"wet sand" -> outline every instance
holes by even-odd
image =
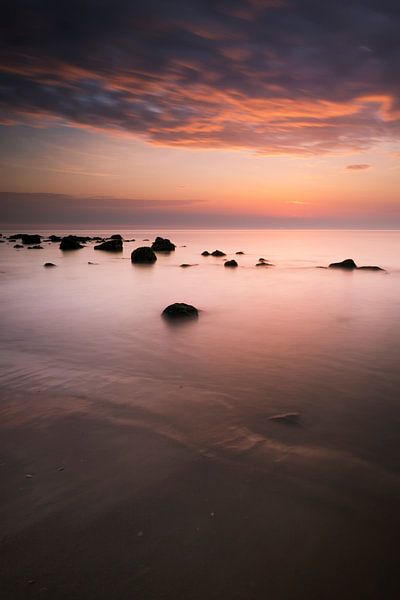
[[[4,390],[1,412],[2,459],[1,540],[1,597],[7,600],[31,598],[72,599],[161,599],[165,600],[333,598],[370,599],[399,597],[397,567],[399,479],[395,471],[353,456],[337,448],[326,449],[307,443],[306,427],[288,426],[257,418],[257,432],[248,426],[255,415],[245,414],[235,423],[225,419],[223,398],[202,397],[194,403],[192,390],[172,389],[168,392],[170,411],[158,412],[156,400],[148,410],[136,405],[95,402],[86,398],[17,394]],[[191,414],[181,415],[187,393],[191,394]],[[186,438],[178,432],[191,430]]]

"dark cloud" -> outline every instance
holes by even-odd
[[[369,164],[350,164],[346,166],[347,171],[348,170],[357,171],[367,170],[371,168],[371,165]]]
[[[400,136],[400,46],[397,39],[400,26],[400,5],[397,1],[339,0],[334,2],[275,0],[145,0],[14,0],[3,13],[0,28],[0,117],[7,123],[55,118],[77,126],[91,127],[144,136],[153,143],[188,146],[252,148],[259,152],[306,153],[365,148],[379,140],[398,140]]]

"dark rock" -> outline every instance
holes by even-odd
[[[357,270],[362,270],[379,271],[384,271],[386,270],[378,266],[362,266],[357,268],[359,269]]]
[[[180,266],[180,267],[185,268],[193,266],[197,266],[194,264],[182,263]]]
[[[41,240],[41,236],[36,234],[31,234],[33,235],[27,234],[22,234],[21,237],[22,244],[28,245],[31,244],[40,244]]]
[[[357,266],[353,259],[346,259],[340,262],[334,263],[329,264],[329,268],[338,268],[348,270],[352,270],[357,269]]]
[[[147,238],[145,238],[141,241],[151,241]]]
[[[123,250],[123,244],[122,239],[115,238],[107,241],[105,241],[98,245],[95,245],[94,248],[96,250],[100,250],[114,252],[122,252]]]
[[[131,254],[131,259],[132,263],[139,264],[151,264],[157,261],[157,258],[151,247],[137,247]]]
[[[50,235],[49,238],[50,241],[56,243],[56,242],[60,242],[62,238],[60,236],[54,235]]]
[[[62,238],[60,245],[60,250],[67,251],[80,249],[84,247],[80,242],[77,236],[70,235]]]
[[[40,245],[36,245],[32,246],[28,246],[28,249],[42,249],[44,248]]]
[[[26,234],[18,233],[20,234],[15,234],[8,236],[8,240],[12,241],[16,241],[17,240],[22,239],[22,237]]]
[[[198,316],[198,309],[191,305],[184,303],[174,303],[165,308],[162,314],[168,318],[194,318]]]
[[[24,246],[20,244],[16,244],[15,243],[14,248],[23,248]]]
[[[101,242],[105,241],[104,238],[103,238],[99,236],[96,236],[92,238],[92,241],[97,241]]]
[[[300,414],[296,412],[287,412],[289,413],[284,413],[275,415],[269,418],[269,420],[280,422],[291,425],[299,425],[300,418]]]
[[[239,255],[244,255],[244,252],[242,251],[238,251],[234,254]]]
[[[43,266],[47,268],[55,267],[58,265],[54,265],[56,264],[49,262],[45,262]]]
[[[261,262],[268,262],[268,260],[264,258],[263,259],[262,257],[258,259],[260,263]]]
[[[237,261],[235,260],[227,260],[224,264],[225,267],[237,267],[238,265]]]
[[[93,263],[95,262],[88,261],[88,265],[98,265],[98,263]]]
[[[204,256],[210,256],[210,252],[206,250],[202,252],[201,255]]]
[[[223,252],[219,250],[216,250],[212,252],[211,255],[215,257],[220,257],[225,256],[227,255]]]
[[[264,261],[262,262],[260,262],[256,264],[256,267],[267,267],[272,266],[272,265]]]
[[[167,252],[174,251],[176,246],[168,239],[166,238],[156,237],[156,238],[151,247],[155,252]]]
[[[118,240],[122,241],[123,239],[121,235],[119,234],[114,234],[110,236],[110,239],[113,240]]]

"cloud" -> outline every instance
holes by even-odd
[[[315,154],[333,152],[361,151],[383,140],[397,141],[400,137],[400,55],[398,51],[400,8],[395,0],[338,0],[331,4],[313,0],[293,1],[263,0],[170,0],[115,0],[111,3],[91,0],[60,0],[56,2],[14,0],[12,8],[4,13],[0,27],[0,120],[7,124],[26,122],[38,125],[55,120],[76,127],[104,130],[114,134],[139,136],[154,144],[198,148],[246,148],[265,154]]]
[[[346,166],[347,171],[348,170],[357,171],[367,170],[371,168],[371,165],[369,164],[350,164]]]

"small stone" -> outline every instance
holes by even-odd
[[[194,318],[198,317],[198,309],[191,305],[184,303],[175,303],[170,305],[165,308],[162,314],[165,317],[173,319],[178,318]]]
[[[55,267],[58,265],[54,265],[56,264],[49,262],[45,262],[43,266],[47,268]]]
[[[220,257],[225,256],[227,255],[223,252],[219,250],[216,250],[212,252],[211,255],[215,257]]]
[[[132,263],[141,264],[151,264],[157,261],[157,257],[153,251],[151,247],[139,247],[134,250],[131,254],[131,259]]]
[[[238,267],[238,264],[236,260],[227,260],[224,264],[225,267]]]

